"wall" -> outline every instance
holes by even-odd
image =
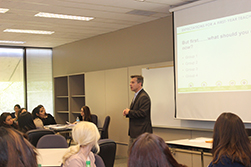
[[[126,156],[127,147],[122,144],[127,144],[128,140],[127,129],[128,131],[128,120],[121,115],[124,108],[129,107],[133,94],[129,89],[130,74],[141,74],[141,68],[163,66],[172,64],[173,57],[172,46],[172,17],[166,17],[161,19],[139,25],[125,29],[68,44],[57,47],[53,49],[53,75],[56,76],[85,72],[86,100],[86,104],[91,107],[91,111],[99,116],[99,126],[102,126],[105,116],[110,115],[111,119],[109,132],[110,138],[120,143],[117,150],[117,155]],[[211,136],[211,132],[195,132],[191,130],[178,129],[154,128],[154,133],[164,138],[164,140],[169,140],[185,138],[191,138],[195,136]],[[188,155],[188,164],[192,164],[192,155]]]
[[[171,16],[135,26],[106,34],[83,40],[68,44],[53,48],[53,72],[54,76],[76,73],[111,69],[138,65],[152,63],[156,63],[166,61],[173,61],[172,34],[172,20]]]
[[[123,145],[128,143],[128,119],[122,116],[123,109],[129,107],[132,98],[134,94],[129,88],[130,75],[135,74],[141,74],[142,68],[151,67],[169,66],[173,62],[161,62],[163,63],[148,64],[137,66],[133,66],[122,68],[113,69],[90,72],[85,73],[86,97],[86,103],[91,109],[92,113],[97,114],[99,118],[98,125],[102,126],[105,118],[107,115],[111,116],[111,120],[109,130],[109,137],[119,143],[121,143],[117,145],[117,156],[127,156],[127,146]],[[189,128],[179,128],[175,127],[165,128],[153,127],[154,134],[161,136],[165,140],[185,139],[189,138],[204,137],[212,137],[212,130],[196,130]],[[197,154],[189,154],[177,151],[176,151],[175,155],[178,160],[190,166],[200,166],[200,156]],[[212,156],[207,156],[205,160],[205,167],[210,161]],[[167,120],[171,118],[167,118]]]

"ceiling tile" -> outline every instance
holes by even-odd
[[[0,0],[0,7],[10,9],[6,14],[0,14],[0,40],[16,40],[27,41],[23,46],[46,47],[53,47],[95,36],[102,34],[111,32],[147,22],[170,15],[169,11],[170,5],[175,5],[185,1],[192,1],[190,0],[147,0],[144,2],[140,2],[133,0],[21,0]],[[34,17],[34,15],[39,12],[44,12],[64,14],[83,16],[91,16],[96,18],[88,22],[81,21],[46,18]],[[36,35],[28,34],[8,33],[4,33],[3,30],[8,28],[56,31],[51,35]],[[144,16],[125,14],[133,10],[139,10],[155,12],[155,14],[148,16]]]

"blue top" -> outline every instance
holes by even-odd
[[[237,162],[232,163],[232,160],[230,158],[226,157],[222,157],[219,161],[218,163],[213,165],[212,162],[210,163],[208,167],[245,167],[245,166]]]

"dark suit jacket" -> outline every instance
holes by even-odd
[[[143,88],[138,94],[135,99],[131,104],[129,114],[128,112],[127,117],[129,117],[129,133],[128,133],[131,138],[135,138],[142,134],[146,132],[152,133],[151,114],[151,103],[150,98]]]

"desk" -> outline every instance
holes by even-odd
[[[50,129],[56,132],[68,132],[72,131],[72,128],[76,125],[74,124],[66,125],[68,124],[64,125],[66,124],[56,124],[54,125],[49,125],[43,126],[47,129]]]
[[[207,138],[199,137],[201,138],[189,139],[176,140],[170,141],[166,141],[166,145],[167,143],[170,148],[176,148],[188,150],[196,151],[200,152],[201,156],[201,167],[204,167],[204,152],[210,152],[212,148],[212,143],[206,143],[206,141],[209,141],[213,139],[211,138]]]
[[[56,149],[52,148],[54,149],[36,149],[38,154],[37,156],[37,160],[38,164],[41,164],[42,166],[43,167],[60,167],[62,162],[62,158],[65,153],[67,150],[67,148],[60,148]]]

